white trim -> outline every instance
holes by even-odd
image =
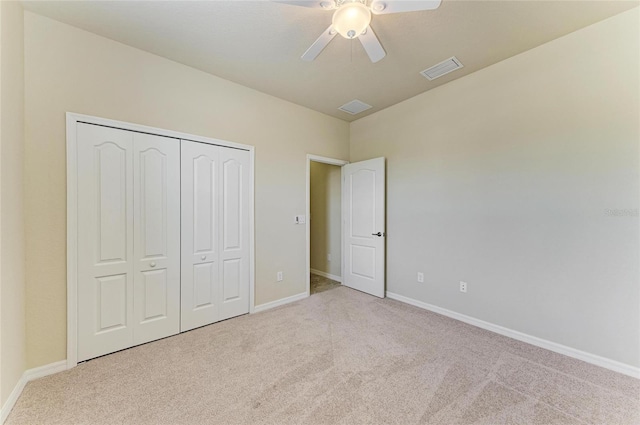
[[[77,366],[77,201],[77,139],[76,135],[77,123],[80,122],[163,136],[244,150],[248,151],[250,156],[249,183],[249,224],[250,228],[249,243],[250,286],[249,291],[249,313],[255,312],[255,252],[254,193],[255,187],[254,182],[255,150],[253,146],[163,129],[97,117],[68,112],[66,112],[67,181],[67,354],[66,367],[71,368]]]
[[[25,371],[9,396],[9,397],[2,407],[0,414],[0,425],[4,423],[28,382],[50,375],[67,370],[67,361],[63,360],[43,366],[31,369]]]
[[[68,369],[65,360],[64,360],[38,367],[25,371],[23,375],[27,382],[47,376],[64,371]]]
[[[318,275],[338,282],[342,282],[342,280],[341,276],[334,275],[318,270],[314,269],[310,269],[310,273]]]
[[[309,296],[306,292],[291,296],[274,301],[255,306],[253,312],[253,313],[257,313],[261,312],[277,307],[297,301],[307,298]]]
[[[517,340],[561,354],[626,375],[636,378],[640,378],[640,368],[573,348],[514,330],[469,316],[449,310],[417,300],[387,291],[385,295],[389,298],[449,317],[486,330]]]
[[[311,270],[310,259],[310,245],[311,241],[310,232],[310,222],[309,218],[310,214],[310,165],[311,161],[340,166],[341,167],[350,163],[348,161],[325,157],[311,154],[307,154],[306,159],[306,236],[306,240],[305,244],[306,248],[306,273],[305,277],[306,283],[306,293],[308,297],[310,294],[310,274]],[[341,252],[341,267],[344,268],[344,252]],[[341,228],[341,249],[343,246],[344,236]]]
[[[225,140],[206,137],[165,129],[153,127],[115,120],[92,116],[69,112],[67,112],[67,124],[71,121],[72,123],[81,122],[126,130],[130,131],[139,132],[168,137],[193,141],[251,151],[255,150],[253,146],[231,142]]]
[[[24,374],[18,382],[9,396],[9,397],[5,403],[2,407],[0,415],[0,424],[4,424],[11,411],[15,405],[23,390],[27,382],[25,379]]]
[[[66,113],[66,134],[67,162],[66,166],[67,176],[67,334],[67,366],[70,368],[77,366],[77,198],[77,138],[76,134],[78,117],[70,113]]]
[[[250,281],[249,306],[249,314],[253,313],[255,309],[255,219],[254,215],[255,203],[255,188],[254,184],[255,174],[255,148],[250,146],[249,173],[249,209],[248,213],[249,217],[249,276]]]

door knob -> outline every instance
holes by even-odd
[[[377,236],[380,237],[384,236],[384,233],[380,232],[376,232],[378,233],[372,233],[373,236]]]
[[[201,260],[206,260],[206,255],[202,255],[201,258]]]
[[[156,263],[155,262],[151,262],[150,265],[150,267],[154,268],[156,265]]]

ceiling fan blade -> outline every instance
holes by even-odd
[[[336,4],[335,0],[271,0],[277,3],[281,3],[286,4],[311,8],[321,9],[328,10],[332,10],[336,8]]]
[[[336,35],[337,33],[330,25],[320,36],[309,48],[302,56],[301,58],[306,61],[313,61],[322,51]]]
[[[358,38],[363,46],[369,57],[372,62],[375,63],[379,61],[386,56],[386,53],[382,46],[377,37],[370,26],[368,26],[364,33],[359,36]]]
[[[372,13],[377,15],[394,13],[418,11],[437,9],[440,6],[441,0],[373,0],[370,6]]]

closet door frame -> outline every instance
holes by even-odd
[[[70,369],[77,365],[78,331],[78,318],[77,314],[78,302],[77,294],[78,244],[78,155],[77,125],[81,123],[92,124],[130,131],[180,139],[249,151],[249,180],[248,184],[249,200],[249,314],[254,313],[255,301],[255,232],[254,209],[254,184],[255,150],[253,146],[163,129],[70,112],[66,112],[67,205],[67,353],[66,368]]]

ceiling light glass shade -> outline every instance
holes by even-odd
[[[368,7],[357,1],[345,4],[336,11],[333,16],[332,23],[333,27],[339,34],[348,39],[352,39],[357,37],[368,27],[371,21],[371,13]]]

